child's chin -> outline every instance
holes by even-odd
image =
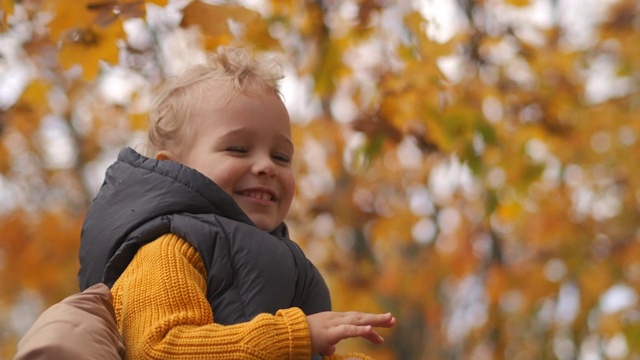
[[[257,227],[265,231],[269,232],[273,230],[276,226],[267,221],[259,219],[251,219]]]

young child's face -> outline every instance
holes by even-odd
[[[211,179],[233,198],[240,207],[259,228],[270,231],[280,224],[287,214],[295,191],[295,183],[291,163],[294,150],[291,138],[291,132],[288,112],[276,92],[263,90],[257,95],[239,95],[226,104],[221,106],[218,100],[204,99],[193,111],[194,139],[183,144],[184,149],[175,160],[199,171]]]

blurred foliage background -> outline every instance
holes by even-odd
[[[162,80],[205,58],[207,52],[222,44],[246,45],[282,56],[286,75],[282,90],[293,119],[298,192],[288,221],[293,235],[328,279],[336,310],[392,311],[399,321],[382,346],[370,346],[360,339],[342,342],[339,351],[360,350],[378,359],[640,359],[640,313],[637,300],[640,283],[640,171],[638,167],[640,120],[640,0],[267,0],[209,1],[198,0],[0,0],[0,358],[11,358],[19,338],[46,307],[79,289],[76,281],[79,232],[85,210],[102,181],[103,172],[123,146],[139,146],[143,141],[150,98]]]

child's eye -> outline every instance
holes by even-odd
[[[240,146],[230,146],[226,148],[225,151],[229,152],[238,153],[245,153],[248,151],[247,148]]]
[[[280,153],[276,154],[274,154],[273,157],[275,160],[284,163],[290,163],[291,161],[290,157],[288,155]]]

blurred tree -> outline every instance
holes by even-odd
[[[295,237],[327,276],[337,310],[392,311],[398,318],[398,327],[386,333],[387,345],[372,347],[358,340],[341,343],[342,350],[357,349],[380,359],[513,359],[640,358],[640,319],[637,302],[640,283],[640,240],[637,233],[640,175],[635,166],[640,126],[640,4],[634,0],[577,2],[565,0],[419,1],[283,1],[53,0],[0,1],[0,235],[0,357],[11,357],[18,338],[45,307],[78,289],[75,280],[80,225],[87,206],[119,148],[142,142],[149,99],[156,85],[220,45],[234,43],[285,54],[287,78],[282,88],[294,122],[299,192],[288,222]]]

